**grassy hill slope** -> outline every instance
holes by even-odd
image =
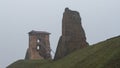
[[[15,62],[6,68],[120,68],[120,36],[117,37],[115,37],[99,43],[93,45],[83,49],[76,51],[71,54],[67,56],[62,59],[56,61],[42,60],[20,60]]]

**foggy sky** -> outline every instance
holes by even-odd
[[[61,34],[62,20],[63,13],[65,8],[68,7],[72,10],[75,10],[79,12],[82,19],[82,24],[84,29],[86,33],[88,43],[93,44],[104,40],[108,38],[120,35],[120,0],[58,0],[60,1],[54,0],[0,0],[0,68],[5,68],[6,66],[19,59],[24,59],[26,51],[26,50],[28,47],[28,35],[27,33],[32,30],[45,31],[47,31],[51,33],[50,37],[51,49],[55,51],[59,38]]]

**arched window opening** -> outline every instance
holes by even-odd
[[[37,49],[36,47],[37,50],[41,50],[41,45],[37,45]]]
[[[41,39],[37,39],[37,43],[41,42]]]
[[[39,48],[41,47],[37,46],[37,50],[41,49]]]

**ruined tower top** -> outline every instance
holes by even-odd
[[[65,8],[65,10],[64,14],[70,15],[75,14],[73,15],[78,15],[80,18],[79,12],[72,10],[68,8]]]
[[[44,31],[37,31],[33,30],[31,31],[27,34],[32,35],[37,35],[42,34],[49,35],[51,33]]]
[[[66,9],[65,7],[65,11],[69,11],[69,10],[68,6]]]

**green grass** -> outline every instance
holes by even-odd
[[[65,57],[61,59],[56,61],[42,60],[20,60],[15,62],[6,68],[120,68],[120,36],[116,37],[115,37],[104,41],[93,45],[83,49],[76,51]]]
[[[19,60],[15,62],[9,66],[7,67],[10,68],[37,68],[41,65],[43,65],[49,63],[49,61],[45,60]]]

